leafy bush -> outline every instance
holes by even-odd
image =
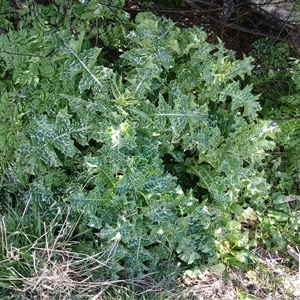
[[[200,28],[179,29],[172,21],[147,13],[139,14],[134,25],[125,13],[109,9],[94,0],[84,4],[78,3],[66,13],[76,16],[73,24],[76,28],[74,35],[66,26],[66,16],[59,15],[60,30],[52,26],[54,14],[50,7],[40,7],[43,11],[38,22],[44,24],[42,30],[37,22],[29,26],[26,18],[19,24],[22,29],[0,36],[0,47],[12,47],[10,52],[27,53],[23,56],[1,52],[2,76],[9,84],[3,98],[2,112],[8,122],[0,124],[10,135],[9,144],[6,140],[0,155],[6,166],[3,171],[8,181],[24,186],[21,199],[39,206],[44,218],[50,218],[57,213],[57,208],[69,205],[79,214],[84,213],[89,227],[93,228],[95,239],[95,250],[102,249],[110,258],[110,264],[100,275],[131,277],[140,276],[146,272],[169,272],[179,262],[189,266],[216,263],[219,257],[245,267],[248,253],[238,251],[250,248],[247,231],[241,232],[241,220],[248,206],[264,208],[268,190],[264,174],[259,168],[267,150],[273,147],[274,125],[256,118],[260,107],[257,96],[251,95],[251,86],[240,87],[245,75],[251,72],[251,59],[236,60],[233,53],[225,49],[223,44],[213,45],[207,43],[205,34]],[[102,23],[96,31],[89,32],[91,23],[100,17]],[[103,50],[92,44],[100,32],[103,45]],[[13,104],[13,120],[5,108]],[[118,50],[112,62],[108,49]],[[118,246],[112,256],[108,249],[117,242]],[[111,4],[122,5],[121,0]],[[99,8],[95,16],[90,13]],[[109,25],[109,31],[105,28],[106,21]]]
[[[288,45],[283,43],[276,43],[263,39],[256,42],[253,46],[251,54],[256,57],[260,57],[260,63],[264,66],[269,66],[270,70],[256,70],[248,80],[254,85],[254,91],[262,94],[260,98],[263,105],[263,109],[260,115],[265,119],[274,119],[278,124],[279,129],[276,135],[276,147],[269,157],[269,162],[272,167],[269,176],[273,184],[273,190],[276,194],[280,193],[279,197],[286,195],[299,194],[299,175],[300,167],[298,158],[299,148],[299,119],[292,117],[299,116],[299,105],[300,101],[299,92],[299,60],[291,57],[286,58],[289,53]]]
[[[289,51],[288,45],[280,42],[275,43],[268,40],[263,39],[256,42],[253,46],[251,55],[259,58],[259,63],[263,66],[269,67],[269,69],[263,69],[254,71],[247,81],[254,85],[255,93],[261,93],[260,100],[263,108],[260,113],[261,117],[267,120],[273,119],[277,124],[278,129],[274,139],[276,146],[273,151],[269,151],[265,161],[261,166],[266,171],[266,175],[271,185],[270,191],[266,209],[258,211],[260,221],[259,224],[259,229],[256,233],[256,237],[266,246],[268,250],[275,249],[285,250],[287,245],[299,245],[299,217],[297,212],[299,208],[298,200],[299,196],[299,119],[296,118],[299,114],[299,71],[299,61],[292,58],[292,54]]]

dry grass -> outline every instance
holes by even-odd
[[[99,268],[103,267],[104,263],[101,262],[102,254],[90,256],[84,254],[74,253],[69,251],[42,249],[35,249],[32,254],[33,254],[34,274],[30,277],[24,278],[20,273],[19,275],[23,283],[21,287],[16,287],[14,292],[21,293],[24,295],[22,299],[49,299],[68,299],[70,296],[75,295],[80,299],[99,299],[105,287],[117,284],[117,282],[99,281],[93,276]]]
[[[0,281],[7,282],[12,286],[12,293],[18,296],[19,299],[70,299],[70,296],[75,295],[80,299],[100,299],[103,290],[109,286],[121,283],[117,281],[111,281],[99,280],[96,275],[98,270],[104,267],[108,267],[110,259],[114,254],[119,242],[112,243],[111,247],[105,253],[105,258],[103,252],[93,255],[89,255],[81,253],[76,253],[69,250],[74,243],[70,239],[77,224],[71,226],[68,221],[68,215],[63,224],[59,225],[57,221],[61,212],[57,212],[59,213],[49,225],[43,224],[44,234],[33,243],[18,249],[12,248],[9,244],[6,227],[6,219],[3,217],[1,221],[1,235],[2,253],[7,258],[0,263],[10,265],[13,263],[18,266],[25,258],[15,253],[27,253],[26,263],[31,271],[31,277],[25,276],[18,271],[18,267],[9,267],[9,275],[1,276]]]
[[[300,299],[300,267],[296,270],[291,271],[287,264],[287,258],[279,255],[270,254],[262,249],[264,248],[258,248],[255,253],[260,257],[260,262],[255,269],[245,272],[238,269],[228,269],[221,275],[212,272],[208,270],[197,275],[197,277],[189,277],[188,272],[182,281],[184,288],[186,299],[210,300],[208,299],[221,300],[249,299],[270,300],[295,300]]]
[[[66,217],[63,224],[58,225],[59,212],[50,225],[42,224],[44,234],[31,244],[19,249],[11,248],[6,229],[6,219],[2,217],[0,227],[1,231],[2,253],[6,258],[0,262],[3,266],[8,262],[20,262],[23,256],[18,253],[26,253],[31,276],[24,276],[18,268],[10,267],[10,275],[0,275],[0,281],[9,283],[12,296],[6,299],[38,300],[55,299],[85,299],[93,300],[108,299],[177,299],[205,300],[215,299],[224,300],[247,299],[278,300],[289,299],[293,300],[300,299],[300,268],[291,272],[290,267],[293,261],[297,262],[297,252],[293,251],[293,257],[286,253],[274,255],[258,247],[254,252],[259,258],[259,262],[249,272],[244,272],[238,269],[214,269],[199,272],[194,277],[191,272],[186,272],[178,282],[173,278],[165,278],[157,282],[149,274],[143,278],[135,280],[115,280],[103,277],[103,268],[110,268],[110,259],[114,256],[118,246],[118,240],[113,241],[110,249],[93,255],[74,252],[70,250],[74,244],[71,240],[76,224],[71,226]]]
[[[14,293],[20,295],[22,300],[43,299],[69,299],[76,294],[76,299],[89,299],[93,300],[108,299],[175,299],[208,300],[263,299],[270,300],[289,299],[293,300],[300,299],[300,283],[298,271],[289,271],[284,259],[263,252],[261,266],[255,270],[246,272],[230,269],[226,270],[226,276],[222,276],[207,270],[195,278],[183,277],[181,287],[174,288],[174,281],[172,291],[170,282],[165,281],[157,282],[150,277],[133,281],[119,280],[104,280],[97,277],[97,270],[108,265],[110,261],[103,261],[103,254],[89,255],[76,253],[65,250],[56,250],[52,248],[34,248],[32,254],[35,273],[30,277],[24,277],[18,274],[23,284],[15,287]],[[115,291],[123,288],[122,296],[118,297]],[[138,293],[130,291],[134,283]],[[112,253],[117,245],[113,245],[111,249]],[[124,296],[130,294],[130,297]]]
[[[117,249],[119,240],[112,241],[111,248],[93,255],[89,255],[84,253],[73,252],[70,250],[75,243],[71,239],[77,224],[70,225],[68,221],[69,212],[64,220],[63,224],[59,224],[59,215],[61,214],[60,210],[50,224],[42,224],[44,233],[32,243],[27,244],[23,247],[18,248],[12,247],[7,227],[11,219],[2,217],[0,224],[1,242],[2,257],[6,258],[0,264],[9,266],[9,272],[6,274],[0,274],[0,282],[8,284],[10,293],[5,299],[37,300],[60,299],[82,299],[97,300],[104,299],[102,295],[106,294],[105,298],[116,299],[115,295],[119,293],[123,295],[129,294],[140,297],[150,293],[155,296],[165,293],[165,288],[168,284],[166,280],[156,282],[152,277],[148,275],[143,278],[132,280],[114,280],[98,274],[103,274],[103,268],[110,268],[110,260],[114,256]],[[20,265],[25,263],[29,268],[30,272],[30,276],[25,276],[21,270]],[[14,225],[19,228],[21,233],[23,226],[25,212]],[[173,295],[171,287],[166,294]],[[22,253],[27,253],[26,257],[22,256]],[[135,291],[131,291],[134,286]],[[17,216],[18,215],[14,215],[14,220]],[[4,296],[0,296],[2,300]]]

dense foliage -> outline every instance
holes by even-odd
[[[8,32],[0,35],[1,81],[0,133],[1,191],[3,206],[12,205],[17,201],[36,211],[43,222],[49,221],[67,206],[72,208],[69,222],[76,222],[81,244],[73,247],[79,252],[104,252],[103,259],[109,262],[97,275],[127,278],[154,272],[170,272],[180,263],[186,268],[195,268],[227,261],[246,270],[254,257],[249,250],[258,243],[256,239],[248,239],[252,228],[258,231],[262,240],[270,246],[280,240],[280,247],[285,248],[285,239],[279,239],[272,227],[272,220],[288,221],[274,209],[270,189],[274,174],[265,173],[266,157],[275,146],[276,123],[259,117],[261,106],[250,85],[245,84],[244,78],[251,75],[252,59],[236,60],[233,52],[226,50],[221,40],[216,46],[206,42],[206,34],[199,28],[179,29],[173,21],[147,13],[138,14],[133,22],[123,10],[92,0],[71,3],[69,7],[61,0],[50,6],[31,4],[16,10],[3,3],[2,10],[7,16],[0,21]],[[299,228],[295,215],[291,220],[294,231]],[[125,5],[122,0],[108,1],[115,6]],[[265,236],[265,231],[270,230],[271,239]],[[281,203],[281,210],[286,208],[286,203]],[[242,224],[247,224],[249,229],[242,228]]]
[[[250,79],[254,86],[256,92],[261,93],[260,99],[263,104],[262,117],[266,119],[272,119],[276,120],[280,129],[277,133],[276,138],[276,143],[277,147],[272,156],[277,162],[271,176],[276,176],[270,180],[277,185],[276,189],[285,194],[293,195],[299,193],[299,175],[300,168],[298,156],[299,150],[299,103],[300,99],[299,94],[299,75],[299,59],[285,58],[285,54],[288,50],[287,44],[277,42],[276,47],[272,47],[273,41],[263,40],[255,43],[251,54],[260,57],[261,63],[268,66],[274,66],[271,69],[254,72]],[[268,55],[265,54],[268,48]]]

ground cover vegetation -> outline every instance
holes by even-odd
[[[142,297],[165,299],[186,298],[173,283],[185,273],[191,278],[200,276],[207,268],[230,282],[227,267],[243,271],[251,285],[258,284],[256,274],[267,274],[257,249],[273,254],[294,250],[299,244],[299,120],[291,117],[299,114],[299,62],[297,58],[286,60],[284,73],[271,70],[253,70],[255,59],[268,49],[272,49],[263,59],[264,64],[282,67],[282,55],[289,51],[288,44],[278,43],[272,48],[266,40],[256,42],[248,56],[239,59],[219,40],[214,44],[208,43],[206,32],[198,27],[181,28],[171,19],[148,12],[132,15],[121,9],[125,4],[124,0],[101,1],[56,1],[48,5],[33,2],[0,1],[0,72],[1,76],[0,129],[0,177],[1,211],[0,294],[3,299],[89,299]],[[270,285],[263,288],[261,294],[280,299],[271,279]],[[251,289],[236,288],[234,297],[250,300]],[[297,287],[289,283],[283,295],[294,299]],[[296,268],[295,259],[285,255],[284,267]],[[284,282],[285,273],[279,274],[275,284]]]

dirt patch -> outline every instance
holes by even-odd
[[[300,299],[300,274],[298,269],[289,267],[295,262],[289,260],[278,253],[272,254],[266,251],[262,248],[258,248],[253,251],[259,261],[253,268],[246,271],[241,270],[237,268],[227,268],[222,274],[218,274],[212,270],[207,270],[196,275],[192,272],[187,272],[181,282],[186,299],[199,300],[210,300],[208,299],[221,300],[250,299],[265,300],[295,300]]]
[[[163,2],[154,0],[150,2],[148,1],[128,0],[126,3],[126,8],[133,18],[139,12],[150,11],[156,14],[163,15],[172,18],[179,27],[191,27],[193,26],[202,27],[207,34],[209,43],[217,43],[217,36],[221,39],[227,48],[236,51],[236,57],[239,59],[248,54],[251,49],[251,45],[257,40],[262,38],[267,37],[276,41],[287,41],[291,38],[288,30],[279,30],[267,22],[262,15],[257,13],[250,7],[243,3],[239,5],[239,11],[235,5],[235,12],[231,18],[225,22],[220,22],[220,16],[222,9],[222,1],[209,1],[204,0],[194,1],[185,1],[188,2],[197,2],[197,7],[195,8],[187,4],[179,6],[169,4],[167,0]]]

